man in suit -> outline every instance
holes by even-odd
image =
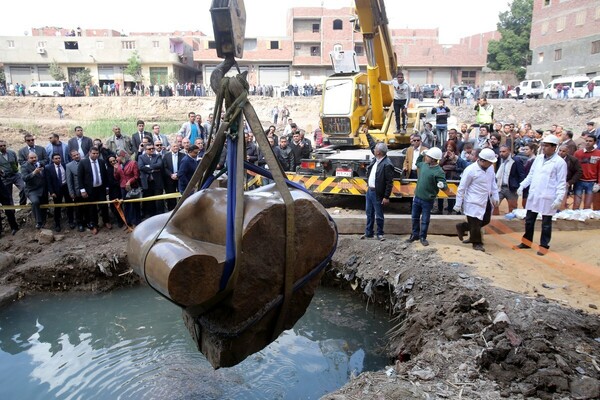
[[[106,165],[104,161],[99,158],[99,149],[93,146],[88,153],[88,157],[80,161],[78,168],[78,178],[81,196],[85,202],[90,202],[105,201],[108,190],[108,182]],[[94,204],[88,204],[85,210],[88,227],[94,235],[98,233],[98,207]],[[108,208],[106,204],[99,205],[104,225],[108,229],[112,229],[109,217]]]
[[[66,172],[67,184],[69,195],[73,202],[78,203],[84,202],[81,196],[78,175],[78,168],[80,161],[80,153],[76,150],[72,150],[70,154],[72,161],[68,163],[65,168]],[[75,218],[79,232],[85,232],[85,223],[84,214],[85,210],[83,206],[77,206],[75,207],[69,207],[74,209]]]
[[[195,145],[191,145],[187,154],[182,161],[177,173],[178,179],[178,188],[180,193],[184,192],[196,169],[198,165],[197,157],[199,151],[199,147]]]
[[[144,198],[162,194],[164,189],[163,178],[163,164],[162,157],[155,153],[155,146],[150,142],[145,149],[145,154],[138,156],[138,167],[140,171],[140,179]],[[164,200],[159,200],[155,201],[147,201],[143,203],[143,209],[145,217],[150,217],[165,212]]]
[[[61,207],[55,207],[58,204],[68,203],[72,201],[69,192],[67,183],[66,170],[62,163],[60,154],[56,153],[52,154],[51,163],[45,166],[45,173],[47,189],[50,196],[53,200],[55,206],[54,213],[54,218],[55,224],[54,229],[57,233],[61,231]],[[73,211],[73,207],[67,207],[67,214],[69,226],[73,230],[75,227],[74,216]]]
[[[45,177],[44,174],[44,166],[38,161],[38,157],[34,152],[28,153],[28,160],[25,164],[21,166],[21,173],[25,182],[25,192],[30,201],[31,201],[32,209],[36,222],[36,229],[41,229],[46,222],[47,210],[40,207],[43,204],[47,204],[48,200]]]
[[[366,196],[366,210],[367,222],[364,235],[360,239],[371,238],[374,236],[374,225],[377,224],[377,239],[381,241],[385,241],[384,234],[384,219],[383,206],[389,204],[389,199],[392,191],[393,183],[394,166],[387,155],[388,148],[386,144],[382,142],[376,143],[370,134],[366,133],[367,138],[372,152],[374,156],[371,160],[371,164],[367,167],[368,189]]]
[[[49,142],[45,149],[46,153],[49,157],[50,164],[52,162],[51,155],[55,154],[59,154],[61,157],[61,162],[64,167],[70,160],[70,153],[68,149],[68,145],[60,141],[59,133],[52,133],[49,138]]]
[[[14,201],[12,196],[13,190],[13,185],[19,189],[20,205],[24,205],[28,202],[24,192],[25,184],[19,171],[18,157],[15,151],[8,149],[6,141],[0,139],[0,171],[2,171],[1,177],[2,183],[6,188],[9,195],[10,203],[6,203],[6,205],[14,205]]]
[[[31,134],[26,134],[24,138],[26,145],[18,151],[18,161],[21,167],[29,162],[29,153],[35,153],[37,157],[36,161],[44,165],[48,164],[48,156],[44,147],[35,144],[35,137]]]
[[[506,145],[500,146],[496,176],[497,185],[499,193],[499,205],[503,199],[506,199],[508,204],[508,211],[511,212],[518,207],[518,196],[516,192],[521,182],[525,177],[523,165],[521,162],[517,162],[513,159],[510,147]],[[494,207],[493,214],[495,215],[499,215],[499,207]]]
[[[131,142],[134,152],[136,160],[138,156],[144,153],[145,146],[142,146],[144,137],[148,138],[149,143],[153,143],[152,135],[144,130],[145,124],[143,120],[137,120],[137,131],[131,136]]]
[[[422,145],[422,140],[421,135],[417,134],[413,134],[410,139],[411,145],[406,152],[406,156],[404,160],[403,169],[404,177],[411,179],[418,179],[416,161],[419,156],[424,151],[428,149],[428,148]]]
[[[84,136],[83,129],[81,126],[76,126],[74,129],[75,133],[75,137],[69,139],[68,143],[68,147],[69,153],[73,150],[77,150],[80,155],[80,159],[86,157],[89,151],[93,145],[93,142],[91,138]]]
[[[171,145],[171,151],[163,156],[164,178],[165,193],[174,193],[178,191],[178,171],[184,158],[186,155],[182,152],[179,151],[179,145],[175,143]],[[167,208],[170,212],[175,207],[177,200],[175,199],[167,199]]]
[[[162,143],[162,147],[166,150],[168,151],[170,148],[170,144],[168,139],[166,135],[160,132],[160,125],[155,123],[152,127],[152,141],[155,145],[158,140]]]

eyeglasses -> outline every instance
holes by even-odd
[[[154,147],[150,148],[149,146],[148,148],[145,149],[148,150],[154,150]]]
[[[412,139],[411,142],[419,142],[422,140],[420,139]]]

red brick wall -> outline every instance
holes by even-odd
[[[573,0],[561,2],[558,0],[550,0],[550,6],[544,6],[546,0],[534,0],[534,4],[530,45],[531,49],[552,44],[574,40],[597,34],[599,30],[600,19],[595,19],[596,9],[600,7],[600,3],[596,0]],[[565,29],[557,32],[557,22],[560,17],[566,17]],[[581,12],[585,12],[585,22],[581,25],[576,25],[577,14]],[[542,27],[546,22],[548,27],[546,35],[542,34]]]

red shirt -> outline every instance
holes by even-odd
[[[596,149],[587,153],[584,149],[580,149],[575,152],[574,155],[579,161],[582,168],[583,174],[580,180],[582,181],[595,182],[600,183],[600,150]]]

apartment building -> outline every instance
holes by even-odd
[[[545,83],[557,77],[568,75],[583,74],[592,76],[600,74],[600,31],[598,27],[600,23],[600,1],[580,0],[534,0],[530,46],[532,53],[532,63],[527,68],[527,79],[542,79]]]
[[[199,31],[163,33],[139,32],[126,36],[114,30],[79,29],[75,32],[57,28],[46,27],[33,29],[33,36],[6,37],[0,38],[0,62],[4,65],[7,81],[29,84],[34,81],[50,79],[49,66],[54,60],[62,67],[69,78],[83,68],[89,68],[97,83],[114,82],[131,85],[134,79],[123,72],[133,52],[137,52],[142,62],[144,83],[199,82],[207,84],[208,78],[220,60],[216,54],[214,38]],[[333,73],[330,57],[332,51],[355,50],[361,68],[366,69],[367,62],[361,34],[355,28],[356,17],[352,8],[329,9],[321,7],[299,7],[288,10],[286,35],[281,37],[271,36],[244,39],[244,58],[238,61],[241,71],[247,71],[250,85],[271,85],[279,89],[291,84],[321,84],[325,78]],[[395,29],[389,27],[400,67],[411,84],[437,83],[447,87],[457,84],[479,84],[486,64],[488,41],[500,38],[497,32],[483,33],[462,39],[458,45],[440,45],[438,29]]]

